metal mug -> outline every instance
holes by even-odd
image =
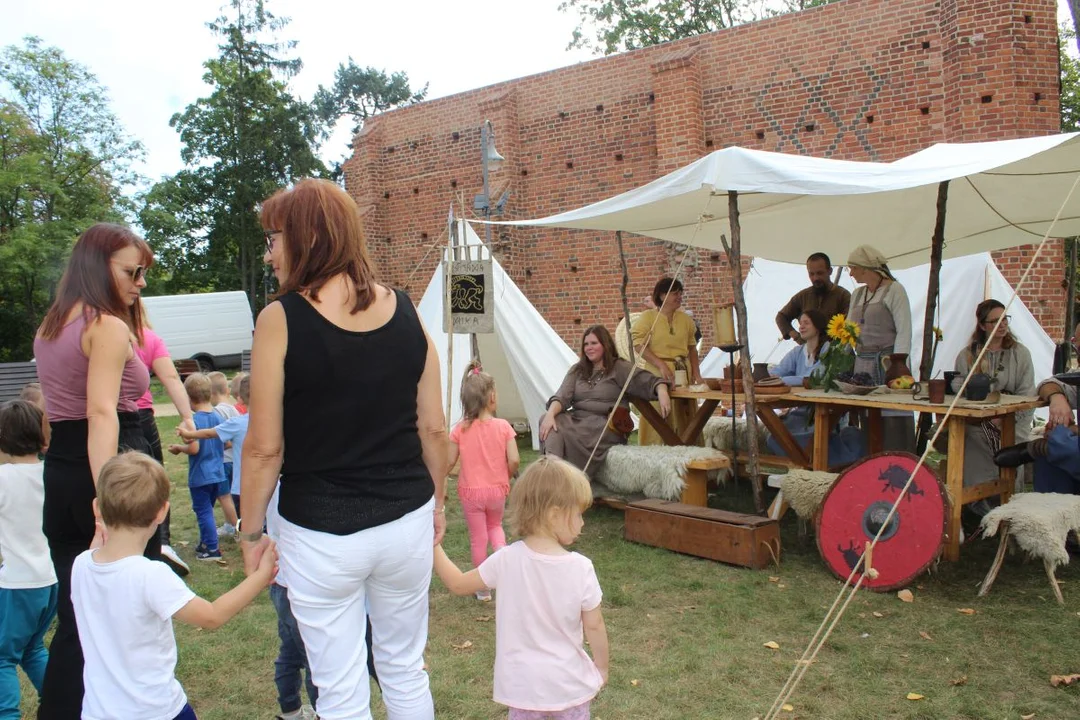
[[[962,376],[962,373],[954,371],[946,371],[943,373],[946,386],[946,394],[955,394],[959,387],[961,381],[959,380]]]

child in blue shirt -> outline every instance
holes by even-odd
[[[174,455],[182,453],[189,455],[188,485],[199,528],[200,542],[196,550],[196,558],[202,560],[216,560],[222,557],[219,547],[217,527],[214,515],[214,503],[221,495],[230,495],[231,483],[225,477],[223,466],[224,445],[220,439],[214,437],[201,440],[192,440],[182,444],[171,444],[168,451]],[[222,423],[211,402],[211,384],[209,378],[200,372],[189,376],[184,383],[194,414],[193,419],[197,431],[215,428]]]
[[[219,439],[218,440],[232,444],[234,459],[232,463],[225,463],[226,467],[231,469],[231,496],[236,508],[240,508],[240,486],[242,449],[248,428],[249,414],[238,415],[222,420],[219,425],[191,432],[182,428],[177,431],[185,442]],[[250,383],[249,376],[244,375],[238,385],[237,397],[246,405],[249,401]]]

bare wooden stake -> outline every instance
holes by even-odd
[[[740,352],[747,431],[748,472],[751,478],[756,512],[764,514],[765,508],[760,471],[758,440],[758,423],[750,354],[747,311],[742,286],[741,259],[741,232],[737,191],[728,191],[728,204],[731,239],[730,247],[722,235],[721,240],[728,258],[733,289],[739,337],[744,346]],[[734,407],[732,410],[732,422],[734,428],[735,420]]]
[[[630,313],[627,296],[627,290],[629,279],[628,268],[624,252],[621,231],[616,231],[616,237],[620,260],[623,272],[621,287],[621,297],[626,327],[628,342],[629,361],[632,365],[635,364],[635,358],[634,343],[632,333]]]

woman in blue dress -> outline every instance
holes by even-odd
[[[809,377],[818,366],[822,355],[829,345],[826,333],[827,319],[820,311],[812,309],[803,313],[799,319],[799,333],[804,343],[792,349],[772,370],[771,374],[790,386],[802,386],[804,379]],[[866,443],[862,433],[857,428],[844,426],[836,429],[829,438],[829,467],[850,463],[866,454]],[[784,423],[798,444],[804,447],[812,446],[814,430],[812,423],[813,407],[804,405],[792,409],[784,419]],[[771,435],[767,440],[767,447],[770,453],[782,456],[786,454],[778,442]]]

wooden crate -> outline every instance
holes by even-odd
[[[780,557],[780,539],[778,522],[769,518],[695,506],[675,502],[649,499],[628,504],[625,513],[625,539],[632,541],[730,564],[761,569]]]

